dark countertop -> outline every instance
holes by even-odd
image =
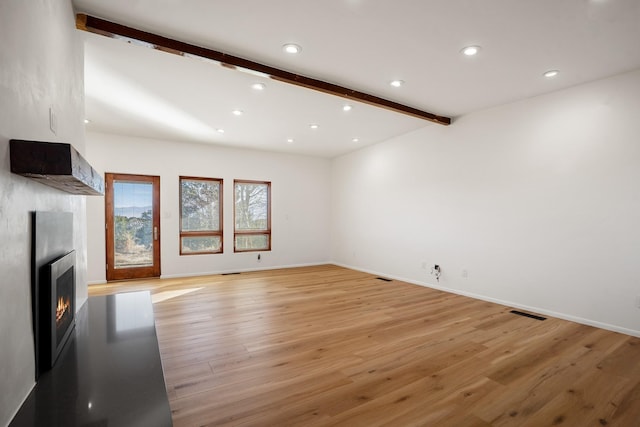
[[[61,427],[111,427],[128,426],[161,427],[173,425],[165,386],[154,321],[153,308],[149,291],[90,297],[77,314],[75,329],[53,369],[43,374],[11,423],[10,427],[34,426]]]

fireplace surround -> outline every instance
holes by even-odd
[[[73,246],[73,214],[69,212],[51,212],[35,211],[32,216],[32,312],[34,335],[35,363],[35,379],[37,380],[41,374],[51,368],[60,354],[75,324],[76,304],[75,264],[76,256]]]

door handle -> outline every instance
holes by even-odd
[[[154,226],[153,230],[154,240],[158,240],[158,230],[157,226]]]

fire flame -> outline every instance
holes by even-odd
[[[58,300],[56,310],[56,324],[60,323],[61,320],[64,316],[70,309],[70,301],[67,299],[62,298],[64,297],[59,297]]]

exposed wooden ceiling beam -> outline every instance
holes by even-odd
[[[357,101],[443,125],[451,124],[451,118],[438,115],[362,92],[312,78],[300,75],[249,60],[206,48],[179,41],[112,22],[85,14],[76,14],[76,27],[81,30],[98,34],[113,38],[122,39],[143,44],[155,49],[183,56],[197,57],[215,61],[226,67],[238,69],[259,74],[272,79],[312,89],[340,97]]]

